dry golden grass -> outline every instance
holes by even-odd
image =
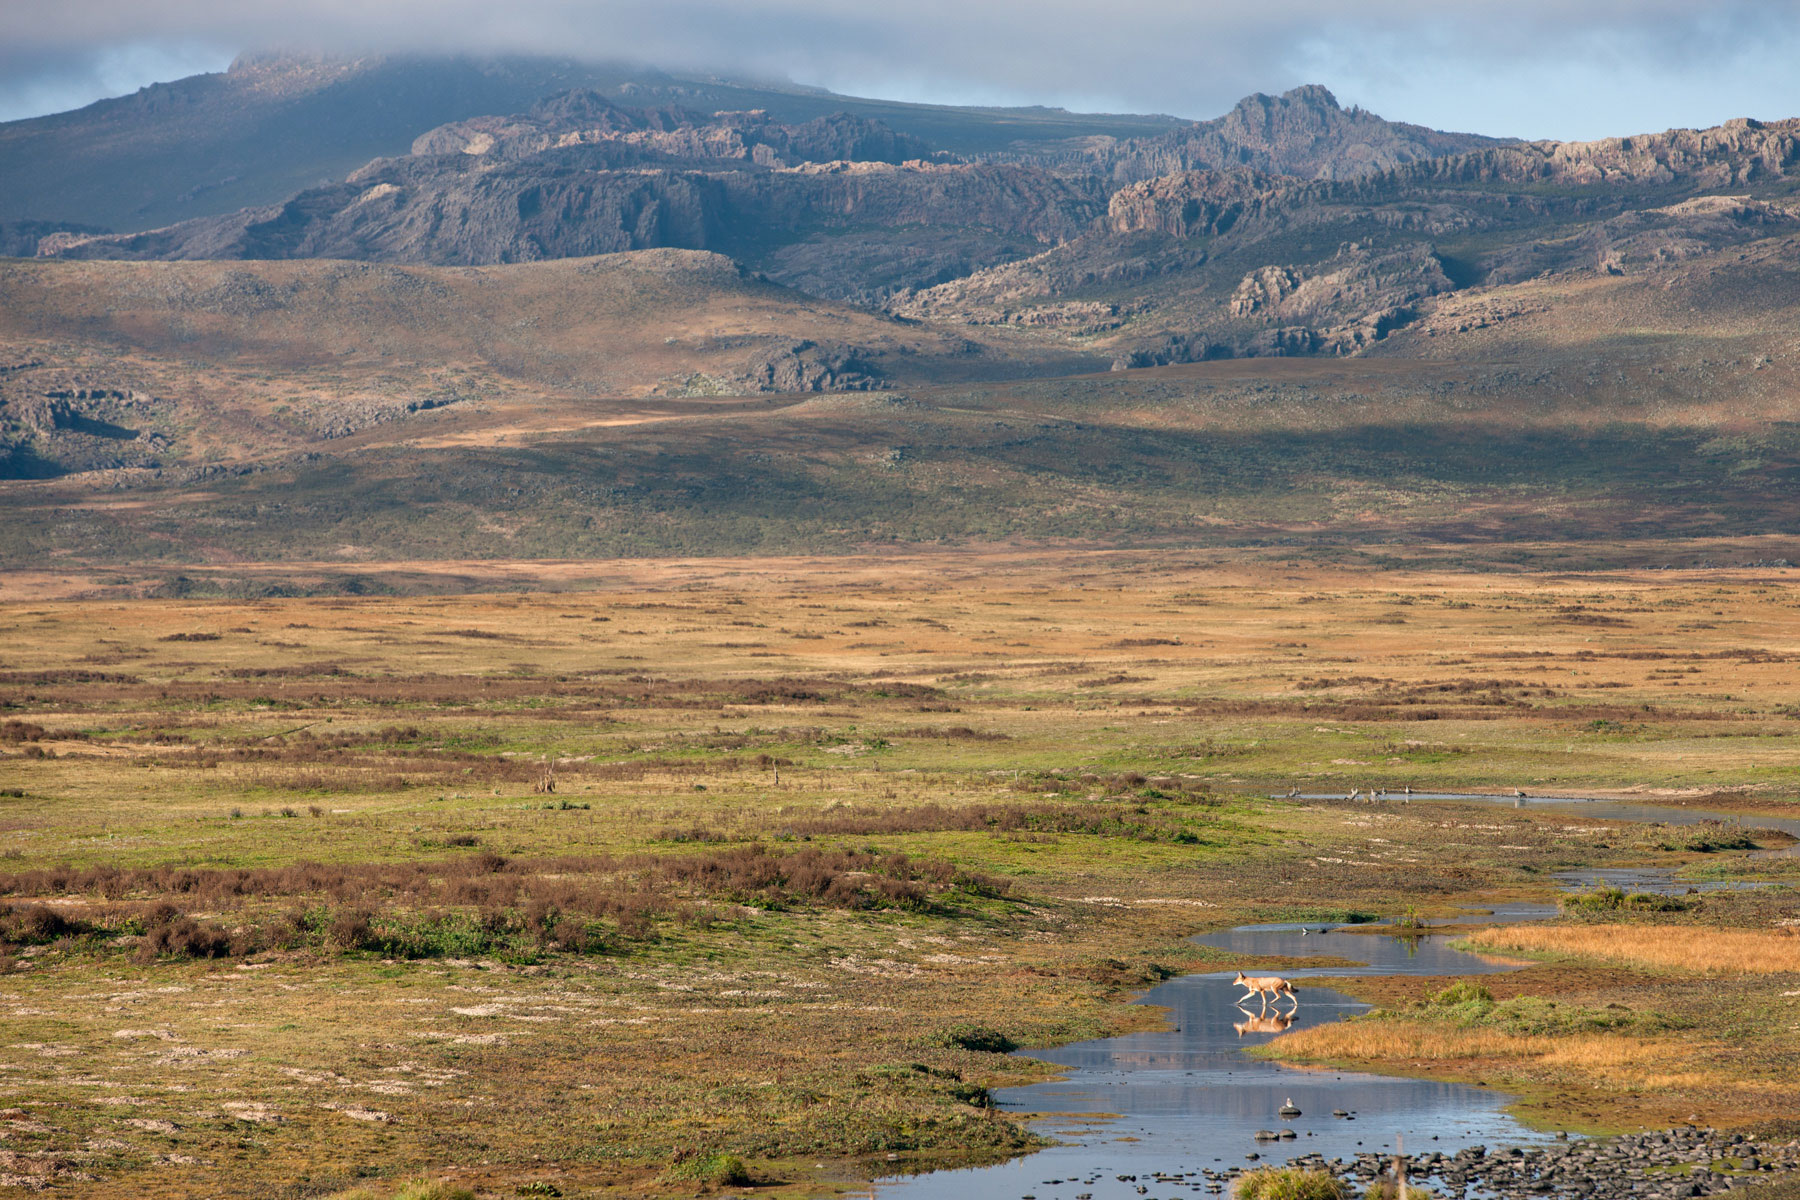
[[[1461,1060],[1527,1059],[1604,1074],[1663,1070],[1695,1049],[1690,1041],[1674,1045],[1657,1041],[1601,1035],[1557,1035],[1512,1034],[1501,1030],[1460,1028],[1432,1022],[1385,1019],[1318,1026],[1284,1036],[1278,1042],[1282,1058],[1309,1060],[1382,1060],[1438,1063]]]
[[[1655,968],[1705,972],[1715,974],[1775,974],[1800,973],[1800,938],[1787,930],[1768,932],[1665,925],[1597,925],[1589,926],[1520,926],[1488,929],[1472,934],[1468,940],[1480,949],[1560,954]]]
[[[1509,1087],[1529,1091],[1536,1087],[1569,1087],[1628,1096],[1664,1093],[1711,1094],[1720,1107],[1738,1107],[1781,1095],[1784,1085],[1765,1079],[1734,1078],[1719,1069],[1724,1047],[1694,1036],[1648,1038],[1614,1034],[1515,1034],[1493,1029],[1456,1027],[1433,1021],[1390,1017],[1381,1020],[1344,1022],[1290,1033],[1271,1044],[1271,1052],[1285,1061],[1375,1065],[1384,1070],[1483,1078],[1502,1076]]]

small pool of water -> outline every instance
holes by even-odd
[[[1414,1152],[1477,1144],[1533,1144],[1550,1138],[1522,1127],[1502,1110],[1512,1097],[1488,1088],[1292,1066],[1247,1057],[1242,1051],[1279,1035],[1366,1012],[1368,1006],[1315,982],[1336,977],[1387,974],[1468,976],[1515,970],[1516,965],[1454,949],[1445,935],[1405,938],[1296,924],[1253,925],[1196,938],[1196,942],[1250,956],[1339,957],[1357,965],[1283,970],[1300,988],[1300,1004],[1244,1002],[1230,972],[1192,975],[1169,981],[1146,994],[1141,1002],[1167,1007],[1173,1030],[1097,1040],[1030,1052],[1031,1056],[1069,1068],[1065,1080],[1000,1091],[995,1098],[1005,1109],[1088,1118],[1113,1113],[1117,1118],[1090,1125],[1049,1117],[1038,1127],[1070,1143],[992,1167],[942,1171],[880,1185],[880,1194],[925,1198],[1037,1197],[1041,1200],[1073,1200],[1077,1195],[1142,1200],[1145,1177],[1274,1162],[1314,1151],[1334,1158],[1391,1146],[1397,1133]],[[1555,912],[1554,906],[1518,904],[1482,921],[1540,919]],[[1192,1195],[1204,1179],[1191,1177],[1186,1184],[1151,1187],[1150,1193]],[[1286,1128],[1297,1134],[1291,1141],[1257,1142],[1255,1133]],[[1302,1115],[1284,1120],[1278,1112],[1290,1099]]]
[[[1398,1135],[1409,1153],[1452,1152],[1464,1146],[1540,1145],[1554,1136],[1526,1129],[1502,1110],[1514,1097],[1489,1088],[1284,1065],[1248,1057],[1243,1051],[1285,1033],[1367,1012],[1367,1006],[1318,983],[1336,977],[1377,975],[1470,976],[1517,970],[1515,964],[1454,949],[1449,936],[1394,937],[1371,928],[1308,924],[1251,925],[1195,938],[1198,943],[1250,956],[1314,956],[1340,958],[1358,965],[1280,971],[1299,986],[1300,1004],[1243,1002],[1230,972],[1189,975],[1147,992],[1140,1002],[1168,1008],[1172,1029],[1029,1051],[1030,1056],[1068,1068],[1066,1079],[996,1092],[1000,1108],[1046,1115],[1035,1127],[1065,1143],[996,1166],[941,1171],[879,1183],[877,1194],[909,1200],[1078,1200],[1147,1200],[1209,1194],[1204,1171],[1272,1164],[1315,1151],[1331,1158],[1393,1148]],[[1557,876],[1571,891],[1610,884],[1631,891],[1677,892],[1752,885],[1677,881],[1668,869],[1596,869],[1565,872]],[[1689,825],[1721,818],[1717,813],[1561,797],[1525,800],[1528,806],[1570,807],[1586,817]],[[1471,914],[1469,922],[1506,923],[1545,919],[1558,911],[1554,905],[1518,902]],[[1800,819],[1743,817],[1745,826],[1781,828],[1800,837]],[[1515,804],[1515,797],[1412,794],[1412,801],[1473,800]],[[1285,1129],[1297,1135],[1288,1141],[1256,1141],[1257,1131]],[[1285,1121],[1278,1112],[1290,1100],[1302,1115]]]

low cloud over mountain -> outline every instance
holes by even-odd
[[[1800,47],[1800,12],[1784,0],[1585,2],[1479,0],[1452,6],[1401,0],[1346,5],[1318,0],[1279,0],[1257,5],[1141,0],[1098,6],[1067,0],[847,5],[828,0],[749,6],[718,0],[528,0],[506,5],[408,0],[371,4],[186,0],[180,4],[98,0],[81,5],[35,5],[7,15],[10,48],[0,60],[0,111],[23,116],[28,97],[49,105],[58,80],[70,105],[95,96],[79,90],[118,76],[118,57],[130,50],[152,71],[156,54],[227,59],[240,49],[305,45],[324,51],[555,53],[784,76],[854,94],[969,103],[1028,101],[1211,117],[1248,92],[1321,80],[1348,100],[1433,126],[1521,136],[1591,137],[1625,128],[1705,125],[1742,113],[1770,117],[1800,106],[1800,80],[1786,67]]]

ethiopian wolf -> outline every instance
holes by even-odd
[[[1250,977],[1240,971],[1236,975],[1232,983],[1246,989],[1245,995],[1241,998],[1239,1003],[1247,1002],[1252,996],[1259,996],[1265,1006],[1270,998],[1285,995],[1297,1003],[1297,996],[1292,985],[1288,980],[1274,976]]]

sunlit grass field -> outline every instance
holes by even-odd
[[[1800,590],[1789,572],[1536,577],[1178,568],[1073,555],[982,562],[963,557],[622,566],[597,589],[563,594],[229,601],[32,598],[0,605],[0,1014],[0,1080],[11,1108],[0,1173],[95,1195],[318,1195],[425,1173],[503,1195],[540,1179],[571,1195],[691,1191],[724,1155],[797,1196],[855,1184],[882,1170],[1017,1154],[1037,1135],[987,1107],[987,1088],[1042,1076],[1044,1066],[995,1051],[1157,1026],[1159,1014],[1125,1002],[1168,974],[1236,965],[1183,939],[1239,920],[1454,913],[1458,904],[1549,893],[1561,867],[1647,862],[1783,878],[1781,860],[1746,861],[1758,811],[1785,810],[1796,793],[1791,666],[1800,649]],[[1630,1096],[1661,1087],[1733,1121],[1780,1104],[1761,1090],[1793,1002],[1744,991],[1745,964],[1721,959],[1713,984],[1755,1004],[1711,1015],[1653,962],[1592,950],[1593,924],[1519,930],[1570,956],[1495,985],[1600,1010],[1654,993],[1663,1024],[1457,1023],[1421,1009],[1410,1041],[1341,1041],[1293,1050],[1454,1073],[1474,1057],[1526,1096],[1533,1119],[1616,1127],[1669,1115]],[[1733,808],[1746,828],[1628,827],[1509,807],[1406,803],[1402,790],[1605,792]],[[1784,900],[1708,911],[1741,938],[1764,939]],[[1403,1009],[1429,981],[1366,981],[1370,996]],[[1378,804],[1270,798],[1373,788],[1393,793]]]

